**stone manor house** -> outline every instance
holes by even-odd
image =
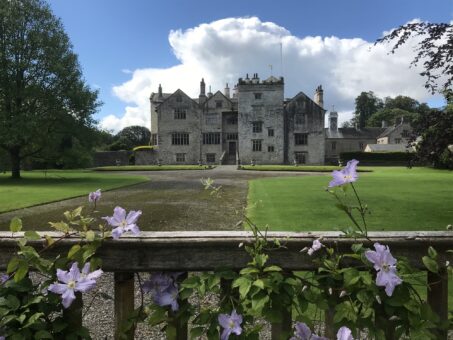
[[[313,100],[301,91],[291,99],[284,99],[284,81],[282,77],[278,78],[272,76],[262,81],[256,73],[250,79],[247,74],[246,79],[240,78],[230,94],[230,89],[227,83],[224,92],[206,93],[205,81],[201,79],[199,98],[191,98],[180,89],[172,93],[164,93],[160,85],[157,93],[152,93],[150,98],[151,106],[151,144],[156,146],[155,161],[165,164],[221,164],[252,164],[280,164],[297,162],[299,164],[323,164],[325,157],[325,140],[323,98],[322,86],[317,87]]]

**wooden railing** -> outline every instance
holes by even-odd
[[[247,232],[231,231],[213,232],[207,231],[197,232],[142,232],[139,237],[124,236],[118,240],[107,240],[97,253],[102,259],[102,269],[107,272],[114,272],[115,302],[115,321],[117,329],[130,316],[134,307],[134,273],[139,272],[166,271],[209,271],[221,267],[228,267],[232,269],[242,269],[250,260],[243,247],[237,247],[241,243],[252,242],[251,234]],[[372,232],[368,234],[371,241],[359,240],[369,247],[375,242],[388,245],[394,256],[406,256],[415,268],[424,269],[421,259],[427,252],[428,247],[432,246],[438,251],[441,261],[446,261],[446,250],[453,248],[453,232]],[[303,270],[312,271],[317,269],[309,257],[299,251],[312,243],[313,239],[323,237],[323,244],[332,245],[341,252],[348,252],[352,243],[358,242],[344,237],[338,232],[295,233],[289,232],[269,232],[267,236],[271,239],[279,238],[285,244],[285,248],[274,251],[270,257],[270,262],[288,270]],[[443,321],[448,320],[448,276],[444,271],[440,275],[429,272],[427,276],[428,284],[427,298],[430,305]],[[16,250],[16,240],[21,237],[20,233],[13,236],[8,232],[0,232],[0,270],[5,270],[10,258]],[[285,314],[282,324],[272,324],[272,339],[280,339],[283,332],[291,328],[291,318]],[[57,243],[48,252],[50,256],[65,252],[80,239],[69,238]],[[74,322],[82,323],[81,310],[81,299],[69,312]],[[175,320],[178,340],[187,338],[187,325]],[[37,248],[43,246],[45,241],[31,241]],[[40,233],[57,237],[62,235],[54,232]],[[447,339],[447,332],[441,332],[439,339]],[[327,333],[333,333],[326,321]],[[133,331],[128,337],[133,340]]]

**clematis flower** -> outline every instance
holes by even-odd
[[[221,314],[218,316],[218,320],[219,324],[223,329],[223,331],[221,335],[220,340],[227,340],[232,333],[239,335],[242,333],[241,322],[242,324],[242,315],[236,313],[236,310],[233,310],[231,314],[232,315],[225,314]]]
[[[351,331],[348,327],[344,326],[340,328],[337,333],[337,340],[354,340],[352,336],[352,332]]]
[[[4,336],[0,336],[0,340],[5,340],[6,338]]]
[[[356,171],[357,164],[360,162],[354,159],[349,161],[348,160],[346,167],[341,170],[334,170],[332,173],[333,179],[329,184],[329,188],[340,186],[345,184],[354,182],[358,179],[358,175]]]
[[[142,213],[141,211],[131,211],[126,215],[126,210],[118,206],[114,208],[114,212],[113,216],[109,217],[102,217],[107,221],[110,226],[115,227],[112,231],[112,238],[116,239],[120,238],[122,234],[130,230],[134,235],[138,235],[140,232],[139,227],[135,224]]]
[[[178,285],[176,281],[177,277],[182,273],[164,273],[158,272],[152,274],[149,280],[145,281],[142,287],[144,292],[151,293],[154,303],[160,306],[171,306],[172,311],[176,311],[180,308],[177,300],[179,295]]]
[[[308,249],[307,254],[311,256],[313,253],[322,248],[322,243],[318,240],[320,239],[315,239],[317,240],[314,240],[312,245],[311,248]]]
[[[64,308],[68,308],[72,303],[75,299],[75,292],[86,292],[94,288],[96,284],[94,277],[99,277],[102,272],[102,270],[99,274],[99,271],[94,272],[92,278],[88,278],[89,273],[87,276],[82,276],[78,267],[78,263],[74,262],[71,267],[69,271],[64,271],[60,269],[57,269],[57,277],[60,282],[49,285],[48,290],[56,294],[62,295],[62,303]]]
[[[87,262],[82,269],[81,273],[80,275],[81,279],[92,280],[97,280],[103,273],[104,272],[100,269],[90,272],[90,264],[91,263]]]
[[[90,202],[96,203],[101,197],[101,189],[99,189],[94,192],[90,192],[88,196],[89,203]]]
[[[397,276],[397,272],[396,265],[397,261],[391,254],[388,246],[384,246],[376,242],[374,245],[376,251],[369,250],[365,252],[365,256],[374,266],[374,268],[377,272],[376,285],[385,287],[385,291],[388,296],[392,296],[394,290],[396,286],[402,283],[402,279]]]
[[[9,280],[10,276],[9,278],[9,275],[5,274],[1,274],[0,277],[0,285],[5,283],[5,282]]]
[[[295,327],[294,325],[295,329],[294,336],[289,339],[292,340],[328,340],[327,338],[318,336],[312,333],[310,329],[305,323],[301,322],[296,322]]]

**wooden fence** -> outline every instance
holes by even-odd
[[[114,272],[115,303],[114,303],[116,329],[128,318],[134,308],[134,273],[139,272],[166,271],[209,271],[221,267],[228,267],[232,269],[242,269],[250,260],[243,247],[237,247],[241,243],[252,242],[252,236],[249,232],[229,231],[200,231],[198,232],[142,232],[139,237],[125,236],[118,240],[107,239],[97,254],[103,261],[102,269],[106,272]],[[393,256],[406,256],[416,268],[424,269],[421,259],[427,253],[428,246],[432,246],[438,251],[441,261],[446,261],[446,250],[453,248],[453,232],[372,232],[368,234],[371,241],[361,240],[367,247],[376,242],[389,246]],[[288,270],[303,270],[312,271],[317,269],[308,256],[300,252],[305,246],[310,246],[315,238],[323,237],[323,244],[333,245],[341,252],[349,252],[351,244],[358,241],[344,237],[338,232],[295,233],[291,232],[269,232],[267,236],[271,239],[279,238],[285,245],[285,249],[274,250],[270,256],[270,262]],[[443,321],[448,320],[448,275],[442,271],[440,275],[427,272],[428,288],[427,295],[428,301],[433,309]],[[0,232],[0,270],[5,270],[10,258],[16,250],[16,240],[21,237],[20,233],[12,235],[8,232]],[[61,253],[67,253],[71,246],[79,242],[77,238],[68,238],[59,242],[47,252],[51,256]],[[291,319],[284,315],[282,324],[272,324],[272,339],[280,339],[283,332],[291,328]],[[71,314],[71,320],[81,323],[81,299],[78,300],[67,313]],[[187,339],[187,325],[175,320],[177,335],[176,339]],[[29,242],[37,247],[43,247],[45,240]],[[62,235],[54,232],[41,233],[57,237]],[[447,332],[441,332],[439,339],[447,339]],[[331,335],[333,331],[326,322],[327,333]],[[133,331],[128,338],[133,339]]]

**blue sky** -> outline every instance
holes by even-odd
[[[291,35],[302,39],[308,36],[335,37],[342,39],[360,38],[368,42],[373,42],[385,31],[416,18],[433,22],[450,22],[453,17],[453,0],[391,0],[369,1],[360,0],[296,1],[243,0],[222,2],[216,1],[153,1],[137,0],[131,1],[121,0],[50,0],[51,7],[56,15],[60,17],[79,57],[87,82],[92,86],[99,87],[104,105],[96,117],[100,120],[110,115],[122,117],[128,105],[132,107],[140,106],[132,96],[119,95],[113,90],[114,86],[121,86],[131,81],[132,75],[129,71],[148,68],[165,70],[182,63],[175,55],[169,43],[169,31],[180,29],[183,33],[204,23],[211,23],[223,18],[256,17],[262,22],[271,22],[289,31]],[[155,88],[156,82],[150,79],[148,84]],[[344,110],[348,111],[345,98]],[[198,77],[194,82],[195,87],[198,83]],[[165,77],[158,80],[165,83]],[[302,90],[308,91],[301,83]],[[431,102],[436,99],[428,98]]]

